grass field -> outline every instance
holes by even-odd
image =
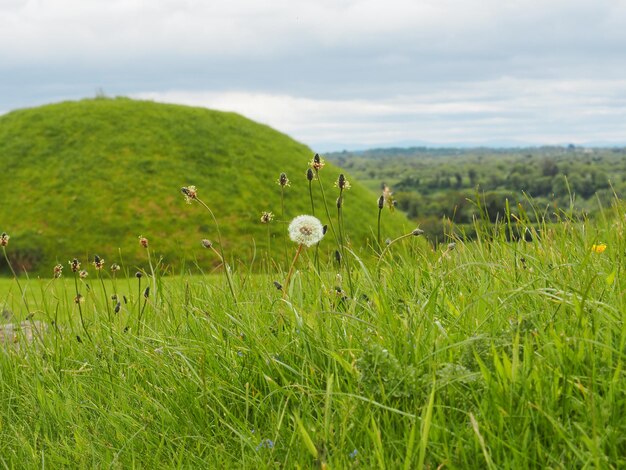
[[[412,235],[358,258],[345,247],[342,265],[324,263],[317,272],[314,247],[303,249],[287,286],[285,282],[289,265],[278,261],[273,271],[252,275],[240,267],[202,277],[132,277],[101,283],[93,266],[86,280],[75,279],[67,264],[61,279],[19,281],[35,319],[49,326],[47,331],[30,344],[18,333],[0,355],[0,460],[6,468],[96,467],[101,468],[460,468],[623,468],[626,464],[626,335],[624,214],[618,203],[611,214],[592,223],[567,218],[534,232],[531,242],[510,237],[514,224],[479,224],[477,241],[434,248],[422,237]],[[0,298],[19,320],[27,313],[14,279],[0,282]],[[286,293],[276,288],[274,280],[285,285]],[[290,258],[299,247],[289,244]],[[328,234],[321,244],[333,244]],[[77,290],[84,300],[75,304]]]

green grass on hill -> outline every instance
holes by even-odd
[[[217,214],[227,255],[248,261],[253,258],[255,246],[259,252],[267,247],[267,228],[258,222],[262,211],[272,211],[277,217],[271,227],[271,237],[282,238],[280,187],[275,182],[283,171],[292,182],[285,192],[285,220],[311,211],[305,172],[314,152],[287,136],[236,114],[189,107],[118,98],[84,100],[15,111],[0,117],[0,186],[3,194],[0,206],[0,231],[7,231],[13,238],[11,255],[16,268],[24,267],[29,273],[50,276],[53,265],[75,257],[85,260],[99,253],[108,263],[123,260],[128,266],[139,265],[145,260],[136,238],[143,234],[159,249],[154,253],[177,271],[181,258],[196,259],[203,266],[216,265],[215,257],[200,248],[200,238],[216,239],[215,226],[209,217],[201,218],[197,209],[186,206],[180,193],[180,186],[196,185],[201,196]],[[352,188],[345,196],[345,215],[355,249],[364,246],[376,225],[376,195],[352,180]],[[333,185],[341,170],[329,164],[320,172],[333,218],[337,192]],[[401,213],[386,217],[384,237],[401,234],[406,219]],[[328,218],[323,210],[319,185],[313,184],[316,215],[327,225]],[[0,271],[8,273],[5,262],[0,259]]]

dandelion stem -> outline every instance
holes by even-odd
[[[290,267],[285,283],[283,289],[283,297],[284,299],[287,295],[287,291],[289,287],[290,280],[297,260],[302,250],[304,245],[302,244],[303,243],[299,244],[295,255]]]

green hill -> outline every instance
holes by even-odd
[[[181,186],[196,185],[199,196],[212,208],[220,224],[226,253],[244,261],[251,258],[256,243],[257,254],[267,246],[267,227],[258,222],[262,211],[271,211],[280,219],[280,188],[276,182],[280,173],[284,171],[292,182],[285,195],[285,220],[311,211],[305,172],[313,154],[310,149],[281,133],[236,114],[122,98],[97,98],[14,111],[0,117],[0,186],[2,193],[0,208],[0,230],[11,234],[9,253],[16,265],[23,266],[31,273],[51,275],[53,264],[77,257],[85,261],[97,253],[108,262],[120,262],[120,252],[126,266],[145,265],[145,258],[137,239],[140,234],[149,239],[154,254],[176,269],[183,258],[209,264],[216,260],[209,250],[202,250],[199,241],[203,238],[216,239],[215,228],[208,214],[197,205],[187,206],[180,192]],[[352,180],[352,188],[345,197],[346,228],[355,247],[362,246],[376,229],[377,195]],[[330,163],[320,172],[333,217],[337,190],[332,186],[340,171]],[[402,214],[384,214],[384,236],[394,236],[402,231],[407,222]],[[319,187],[314,184],[316,215],[325,223],[329,222],[322,209]],[[279,219],[270,224],[276,247],[282,241],[283,225]],[[325,248],[335,249],[330,237]]]

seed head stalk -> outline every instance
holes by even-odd
[[[110,331],[110,338],[112,346],[114,351],[116,350],[115,340],[113,334],[113,317],[111,312],[111,308],[109,304],[110,300],[108,296],[104,281],[102,277],[102,265],[104,264],[103,260],[99,269],[97,260],[94,264],[96,265],[96,269],[98,273],[98,277],[100,281],[103,291],[105,302]]]
[[[423,230],[416,228],[411,232],[407,234],[402,235],[390,241],[387,245],[382,251],[379,257],[377,264],[377,272],[379,272],[381,262],[384,256],[392,245],[404,239],[408,238],[412,236],[419,236],[423,234]]]
[[[152,282],[152,290],[154,295],[156,296],[157,289],[155,271],[152,263],[150,249],[149,240],[140,234],[139,239],[139,244],[146,250],[151,274]]]
[[[288,258],[286,238],[285,231],[286,227],[285,212],[284,198],[285,194],[285,188],[290,186],[290,181],[284,172],[279,175],[277,182],[281,189],[281,217],[283,228],[283,237],[284,259],[285,263],[288,263]]]
[[[314,179],[314,175],[313,171],[310,167],[307,171],[307,176],[309,193],[311,205],[311,215],[315,216],[315,211],[313,195],[312,188],[312,180]]]
[[[118,265],[114,263],[111,268],[111,272],[113,291],[116,296],[118,292],[117,287],[117,270],[120,269]]]
[[[285,207],[284,206],[284,185],[281,184],[281,219],[283,227],[283,241],[284,255],[285,263],[288,259],[286,233]]]
[[[90,342],[90,343],[94,344],[92,337],[89,333],[85,323],[81,305],[82,296],[79,292],[78,281],[78,275],[77,270],[73,272],[76,294],[75,301],[78,306],[80,322],[84,332]]]
[[[148,302],[149,292],[149,285],[145,290],[143,296],[144,296],[144,300],[143,305],[139,313],[138,320],[138,333],[139,331],[139,327],[145,310]],[[139,294],[137,295],[141,296],[141,279],[139,279]],[[139,298],[138,301],[139,303]]]
[[[385,196],[381,195],[378,201],[378,207],[377,228],[377,235],[378,251],[382,250],[381,233],[381,216],[384,205],[384,197]]]
[[[148,246],[146,250],[147,254],[149,266],[151,272],[152,284],[152,289],[155,302],[158,300],[156,298],[157,294],[157,288],[155,272],[151,259],[151,254],[150,249]]]
[[[312,182],[315,177],[314,173],[312,168],[308,168],[306,175],[308,183],[309,194],[310,198],[311,206],[311,214],[315,217],[315,208],[313,194],[312,186]],[[316,246],[314,257],[314,263],[316,270],[319,276],[320,271],[319,262],[319,241]]]
[[[267,249],[265,253],[265,266],[267,270],[268,276],[271,272],[270,268],[272,259],[271,254],[271,223],[274,218],[273,212],[263,211],[260,218],[261,223],[267,226]]]
[[[222,263],[229,288],[235,304],[238,303],[233,283],[229,265],[226,261],[224,254],[222,241],[221,234],[217,220],[214,214],[208,205],[203,201],[197,197],[192,198],[197,201],[201,205],[208,211],[212,218],[216,227],[217,237],[218,235],[219,252],[218,254]]]
[[[107,311],[107,315],[110,325],[112,325],[112,321],[113,319],[109,303],[109,299],[105,285],[104,280],[102,277],[101,270],[97,270],[99,279],[102,287],[106,306]]]
[[[25,293],[20,283],[17,275],[8,257],[5,244],[3,242],[2,247],[4,258],[15,280],[21,295],[24,305],[26,309],[26,316],[28,316],[30,312],[27,301]]]
[[[268,241],[267,258],[266,262],[267,268],[267,274],[269,275],[272,271],[272,262],[273,260],[272,255],[272,251],[271,247],[272,243],[271,238],[271,228],[270,224],[267,224],[267,233]]]
[[[338,237],[336,232],[334,226],[328,207],[323,186],[321,179],[319,175],[319,170],[316,168],[314,169],[317,181],[318,181],[324,205],[325,210],[331,229],[334,238],[339,248],[340,248]]]
[[[350,294],[353,295],[354,291],[351,276],[350,263],[348,259],[345,254],[345,247],[344,243],[345,239],[345,235],[343,211],[343,193],[345,186],[341,182],[343,175],[340,175],[339,194],[337,201],[337,214],[339,237],[339,247],[342,259],[345,266],[350,290]]]

